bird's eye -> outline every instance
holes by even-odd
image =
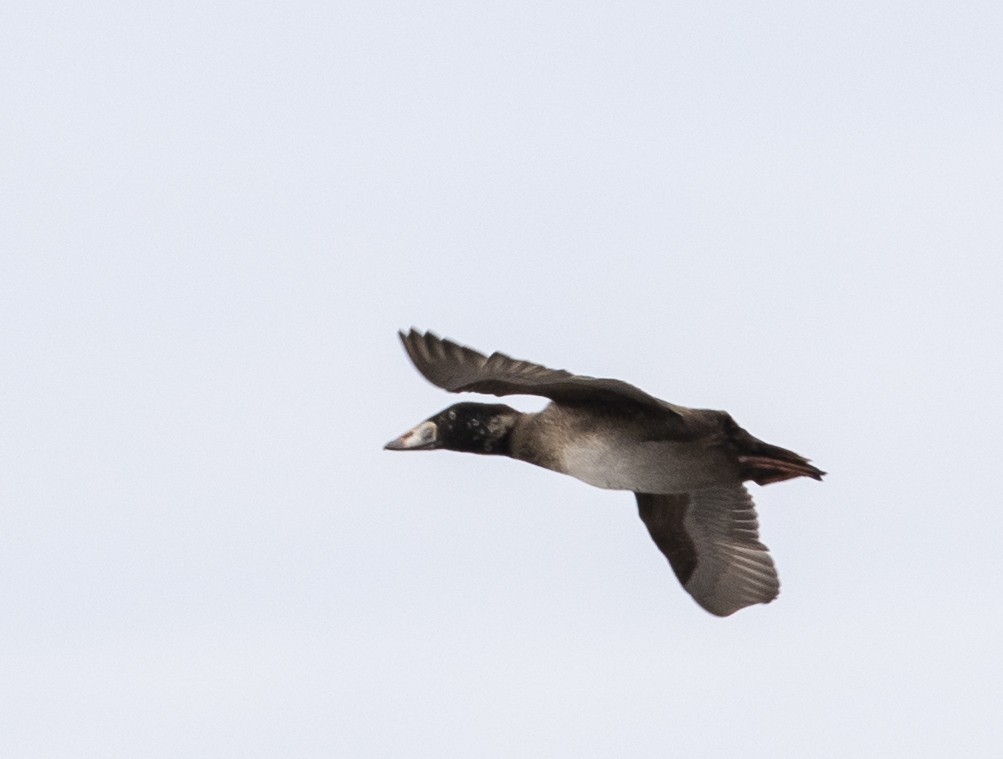
[[[476,427],[475,428],[480,426],[480,421],[476,419],[472,419],[470,423],[472,427]]]
[[[456,420],[456,412],[452,410],[451,409],[448,413],[448,418],[452,420]]]

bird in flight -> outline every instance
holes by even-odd
[[[824,473],[799,454],[754,438],[723,411],[686,408],[665,402],[625,382],[572,374],[494,352],[488,356],[428,332],[413,330],[399,333],[405,350],[419,372],[434,385],[451,392],[474,392],[498,396],[537,395],[551,400],[539,413],[522,413],[504,404],[457,403],[424,421],[386,445],[386,450],[446,450],[507,456],[571,476],[599,488],[634,491],[641,519],[686,591],[708,612],[723,617],[756,603],[770,603],[779,593],[779,581],[773,560],[759,539],[757,514],[744,482],[752,481],[762,485],[804,476],[820,481]]]

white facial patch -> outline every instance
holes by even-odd
[[[425,421],[406,433],[396,440],[388,444],[387,448],[393,450],[404,450],[429,448],[438,441],[438,429],[434,422],[429,421]]]
[[[415,447],[428,444],[436,440],[438,431],[436,425],[430,421],[425,421],[409,432],[405,437],[405,443],[410,447]]]

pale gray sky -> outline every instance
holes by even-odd
[[[1003,418],[1003,8],[992,2],[710,3],[5,3],[0,13],[0,749],[3,757],[705,757],[988,756],[1002,751],[1003,519],[997,474]],[[648,537],[629,494],[604,491],[516,462],[455,454],[385,454],[382,443],[455,400],[422,380],[406,360],[394,332],[413,323],[467,343],[582,373],[622,378],[674,403],[727,409],[755,435],[809,455],[830,477],[752,489],[784,586],[777,602],[717,620],[691,602]]]

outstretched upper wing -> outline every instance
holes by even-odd
[[[716,487],[679,494],[658,494],[636,493],[640,515],[656,544],[666,557],[683,586],[704,609],[718,616],[727,616],[749,605],[771,602],[779,594],[779,579],[767,548],[759,541],[758,522],[752,499],[743,485]]]
[[[543,396],[555,401],[576,402],[638,403],[678,414],[677,408],[619,380],[595,378],[552,369],[526,361],[514,359],[504,354],[496,352],[488,356],[428,332],[424,334],[413,328],[408,333],[399,333],[404,346],[415,366],[431,383],[451,392],[477,392],[501,396],[521,394]]]

